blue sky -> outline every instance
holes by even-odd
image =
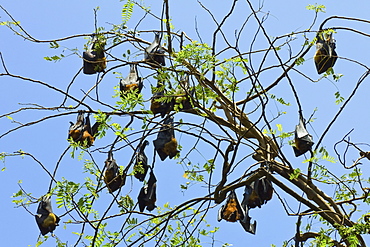
[[[2,4],[31,36],[41,40],[50,40],[78,34],[88,34],[94,31],[94,9],[99,5],[98,23],[107,29],[113,24],[120,24],[123,1],[26,1],[12,0]],[[357,60],[364,64],[370,63],[367,53],[368,38],[342,29],[335,36],[338,56],[343,57],[337,61],[335,72],[345,75],[337,83],[327,78],[314,83],[297,73],[291,75],[301,100],[306,118],[317,108],[316,119],[309,130],[316,141],[340,107],[335,104],[335,92],[339,91],[344,98],[348,98],[364,69],[349,61],[345,58]],[[70,49],[78,49],[81,55],[86,39],[80,37],[61,42],[58,50],[49,49],[48,43],[32,43],[13,34],[7,28],[0,26],[0,49],[8,70],[14,74],[42,81],[65,91],[73,76],[81,69],[82,61]],[[51,179],[40,166],[29,157],[7,157],[5,161],[5,171],[0,172],[0,183],[2,190],[0,194],[0,208],[4,215],[0,225],[0,241],[5,246],[35,246],[39,232],[33,216],[22,208],[15,208],[11,196],[19,190],[18,181],[22,179],[22,187],[37,198],[45,194]],[[287,240],[294,236],[296,217],[287,216],[276,194],[273,199],[261,208],[252,210],[249,214],[258,221],[256,236],[245,233],[238,223],[216,222],[218,206],[210,210],[206,218],[209,223],[220,228],[214,246],[220,246],[226,242],[238,246],[268,246],[272,244],[281,245],[283,240]],[[0,152],[11,153],[21,149],[32,154],[51,171],[68,145],[66,141],[69,121],[75,121],[75,114],[46,120],[34,126],[25,127],[0,138]],[[354,127],[351,141],[358,143],[368,143],[370,136],[368,125],[370,118],[366,107],[369,103],[368,92],[370,88],[366,80],[355,97],[324,140],[323,145],[334,155],[332,146]],[[308,1],[278,1],[266,0],[262,11],[269,14],[265,27],[270,36],[278,36],[307,29],[313,21],[314,13],[305,9],[308,4],[316,4]],[[1,76],[2,94],[0,101],[2,115],[27,106],[19,104],[35,103],[47,107],[58,106],[63,99],[62,95],[39,84]],[[157,156],[156,175],[158,180],[157,205],[162,207],[167,201],[173,206],[191,198],[205,196],[207,190],[201,185],[195,185],[186,192],[182,192],[179,185],[187,181],[183,178],[184,166],[173,160],[159,161]],[[196,32],[197,28],[204,43],[211,42],[213,33],[216,27],[210,16],[195,1],[179,0],[171,2],[171,14],[175,31],[183,31],[194,40],[200,40]],[[326,5],[326,13],[321,13],[312,30],[317,30],[322,20],[333,15],[368,19],[369,1],[338,1],[322,1],[318,3]],[[278,111],[288,111],[273,124],[283,124],[285,131],[293,131],[298,119],[295,102],[286,81],[270,92],[286,99],[292,106],[272,105],[267,115],[271,117]],[[87,174],[82,174],[82,163],[66,154],[63,158],[57,174],[58,179],[64,178],[82,182]],[[108,73],[99,87],[99,97],[109,104],[114,104],[113,89],[119,82],[115,74]],[[225,35],[233,37],[235,29],[240,28],[240,20],[244,20],[250,11],[240,0],[235,14],[225,25]],[[82,97],[81,89],[87,92],[94,84],[97,77],[80,74],[71,87],[71,93],[76,97]],[[228,1],[204,1],[203,4],[213,12],[219,22],[230,8]],[[26,111],[13,115],[14,121],[25,123],[37,120],[51,113],[44,111]],[[320,78],[316,73],[313,62],[314,49],[311,49],[304,64],[296,68],[316,81]],[[334,20],[328,22],[327,27],[350,27],[367,33],[370,25],[352,21]],[[79,226],[69,224],[65,230],[62,223],[54,233],[63,241],[73,243],[77,236],[71,236],[71,231],[79,231]],[[200,163],[213,157],[214,153],[210,146],[203,145],[191,157]],[[160,21],[148,16],[139,25],[138,30],[160,30]],[[252,21],[246,25],[240,44],[248,46],[257,26]],[[135,199],[141,186],[137,180],[129,179],[121,193],[129,193]],[[126,166],[132,154],[132,149],[126,148],[114,155],[118,164]],[[305,170],[306,164],[302,164],[303,158],[294,158],[290,147],[285,143],[283,150],[295,166]],[[0,135],[19,125],[2,116],[0,120]],[[181,133],[176,133],[185,154],[195,140]],[[134,17],[126,24],[132,30],[144,14],[136,7]],[[155,80],[148,77],[144,82],[144,93],[146,99],[150,99],[150,85],[155,85]],[[135,51],[135,47],[125,44],[111,51],[118,57],[129,49]],[[260,79],[267,86],[280,71],[262,74]],[[146,1],[146,5],[150,5],[153,12],[159,14],[162,7],[161,1]],[[47,62],[44,57],[62,53],[66,56],[61,62]],[[103,199],[97,206],[104,209],[113,198],[104,190],[100,198],[108,198],[105,204]],[[107,156],[96,151],[93,155],[96,162],[102,167]],[[113,140],[111,135],[96,141],[95,147],[107,145]],[[266,42],[261,35],[252,49],[266,49]],[[340,174],[345,171],[340,164],[322,163]],[[290,203],[294,211],[300,207],[280,190],[278,194]],[[299,51],[303,36],[296,35],[298,41],[292,42],[293,52]],[[129,117],[115,117],[112,121],[124,125],[129,121]],[[147,153],[150,162],[153,157],[152,135]],[[140,35],[144,40],[152,41],[154,35],[150,32]],[[53,203],[55,214],[62,214],[66,211]],[[142,59],[142,52],[135,52],[130,61]],[[124,75],[130,70],[126,65],[116,70]],[[176,118],[200,121],[181,113]],[[116,219],[110,223],[113,230],[123,219]],[[4,12],[0,10],[0,21],[10,20]],[[368,161],[363,161],[364,174],[369,174]],[[357,150],[348,154],[351,161],[357,158]],[[149,75],[152,71],[140,69],[143,77]],[[28,208],[32,213],[36,213],[37,203]],[[325,186],[330,197],[334,186]],[[240,155],[249,154],[250,150],[240,150]],[[141,123],[136,120],[133,126],[140,129]],[[221,49],[225,45],[221,40],[216,48]],[[208,123],[207,128],[216,131],[214,125]],[[243,195],[241,189],[237,191],[240,201]],[[43,245],[52,247],[53,239]],[[68,215],[62,218],[62,222],[69,221]],[[307,36],[311,41],[315,34],[311,33]],[[275,63],[272,57],[267,62]],[[255,66],[260,60],[256,56]],[[253,1],[256,8],[259,1]],[[108,63],[109,67],[118,64]],[[237,168],[243,170],[243,164]],[[285,49],[285,56],[290,53]],[[12,228],[17,223],[16,231]]]

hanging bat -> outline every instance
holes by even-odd
[[[251,224],[251,217],[249,217],[249,210],[247,207],[244,211],[245,214],[243,219],[239,221],[245,231],[249,233],[254,234],[256,233],[256,229],[257,223],[255,219],[253,224]]]
[[[296,125],[295,132],[295,136],[293,149],[296,157],[297,157],[305,153],[310,150],[314,143],[312,139],[312,137],[307,131],[305,127],[305,125],[302,119],[300,117],[299,123],[300,124]]]
[[[335,41],[332,37],[332,33],[328,34],[322,33],[324,32],[319,32],[316,37],[317,38],[316,47],[316,52],[314,56],[314,60],[318,74],[321,74],[325,72],[330,68],[333,67],[337,59],[337,54],[335,50],[336,46]]]
[[[244,219],[244,211],[243,211],[239,202],[236,196],[235,191],[231,191],[228,197],[225,205],[222,205],[218,212],[218,221],[220,221],[223,219],[229,222],[235,222],[238,220]]]
[[[84,115],[83,111],[79,111],[78,114],[76,123],[70,122],[70,125],[68,138],[73,138],[71,139],[75,142],[79,142],[83,147],[87,148],[93,145],[94,141],[94,136],[97,134],[100,123],[96,122],[91,128],[91,125],[89,115],[84,119]]]
[[[153,172],[151,170],[150,175],[148,182],[145,186],[141,188],[138,198],[138,201],[140,212],[143,212],[145,208],[149,211],[151,211],[156,208],[155,201],[156,203],[156,178]]]
[[[104,181],[106,184],[110,193],[112,193],[117,190],[125,184],[126,177],[125,174],[120,174],[119,168],[115,160],[111,151],[109,151],[107,160],[105,161],[105,165],[106,169],[104,175]]]
[[[190,76],[186,75],[181,78],[179,83],[180,89],[181,90],[177,90],[177,94],[176,92],[177,97],[175,97],[175,104],[179,105],[181,111],[182,110],[187,110],[192,109],[192,105],[190,101],[190,96],[192,96],[193,95],[195,90],[193,89],[190,90],[189,81],[189,77]]]
[[[269,181],[267,177],[264,176],[254,181],[253,180],[251,184],[247,185],[246,184],[243,200],[241,204],[243,208],[247,208],[249,209],[253,208],[258,207],[260,208],[263,204],[267,203],[267,201],[271,200],[273,193],[273,189],[271,181]]]
[[[174,132],[173,117],[167,117],[164,121],[162,126],[158,134],[157,139],[153,141],[155,149],[160,157],[160,158],[163,162],[168,156],[171,159],[179,153],[177,149],[177,141],[175,137]]]
[[[160,34],[157,32],[155,32],[155,38],[151,45],[146,48],[145,50],[145,54],[144,61],[148,63],[151,67],[157,68],[161,66],[159,65],[165,66],[165,59],[164,55],[165,51],[160,44]]]
[[[155,90],[151,99],[151,103],[150,110],[152,111],[154,115],[158,113],[160,113],[162,118],[172,110],[173,110],[174,102],[175,101],[171,98],[168,102],[167,97],[164,101],[164,86],[162,83],[158,82]],[[162,89],[163,87],[163,91]]]
[[[123,94],[128,91],[133,91],[138,90],[135,92],[140,93],[143,87],[143,81],[141,77],[140,78],[138,74],[137,65],[135,64],[131,64],[130,66],[130,70],[129,74],[125,79],[121,79],[120,82],[120,90],[122,93]]]
[[[105,43],[99,42],[99,40],[94,36],[91,42],[91,46],[90,47],[87,51],[83,52],[83,73],[86,74],[94,74],[98,72],[103,72],[106,67],[106,60],[104,52],[104,49]]]
[[[37,215],[35,215],[36,222],[40,230],[42,235],[45,235],[50,232],[52,233],[56,228],[59,224],[60,218],[52,212],[50,197],[49,195],[45,195],[47,196],[43,196],[38,206],[37,213]]]
[[[78,114],[76,123],[70,122],[70,125],[68,139],[71,138],[76,142],[81,140],[83,132],[84,132],[84,115],[83,111],[78,111]]]
[[[221,221],[223,219],[229,222],[234,222],[239,221],[240,223],[243,227],[245,231],[251,233],[251,234],[255,234],[256,228],[256,222],[255,220],[253,224],[250,223],[251,219],[248,214],[248,209],[247,207],[245,211],[240,204],[237,198],[234,190],[232,190],[229,195],[228,197],[225,205],[222,205],[218,212],[218,221]]]
[[[150,144],[149,143],[146,139],[145,142],[141,144],[141,145],[139,148],[139,152],[137,153],[136,160],[134,167],[134,175],[140,182],[144,181],[144,179],[147,173],[149,167],[147,163],[148,161],[147,157],[144,152],[145,147]]]

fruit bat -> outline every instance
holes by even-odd
[[[84,120],[84,115],[83,111],[79,111],[78,114],[76,123],[70,122],[70,125],[68,138],[72,138],[74,142],[78,142],[86,148],[92,146],[94,142],[94,136],[97,134],[100,123],[98,122],[97,122],[91,127],[90,119],[89,114]]]
[[[137,64],[131,64],[130,66],[130,70],[129,74],[125,79],[121,79],[120,82],[120,91],[123,93],[128,92],[126,91],[133,90],[131,91],[137,90],[137,93],[140,93],[143,87],[143,82],[142,78],[138,76]]]
[[[134,175],[140,182],[144,181],[144,179],[147,173],[149,167],[147,163],[148,161],[147,157],[144,152],[145,147],[150,144],[149,143],[147,140],[139,146],[139,151],[137,154],[135,163],[134,168]]]
[[[243,208],[249,208],[247,209],[258,207],[260,208],[263,204],[267,203],[267,201],[271,200],[273,193],[273,187],[271,181],[269,181],[267,177],[264,176],[254,181],[249,185],[246,185],[243,200],[241,204]]]
[[[248,209],[247,207],[245,211],[240,204],[236,196],[235,191],[231,191],[228,197],[225,205],[222,205],[218,212],[218,221],[221,221],[223,219],[229,222],[234,222],[239,221],[240,223],[243,227],[245,231],[250,233],[255,234],[256,228],[256,222],[255,220],[253,224],[250,223],[251,219],[248,214]]]
[[[149,211],[152,211],[155,207],[156,209],[155,201],[156,203],[156,178],[153,172],[151,170],[150,175],[148,182],[145,186],[141,188],[138,198],[138,200],[140,212],[143,212],[145,208]]]
[[[243,219],[239,221],[241,222],[240,223],[246,232],[253,234],[257,233],[256,232],[256,229],[257,223],[255,219],[253,224],[251,224],[251,217],[249,217],[249,210],[247,207],[244,211],[245,214]]]
[[[108,153],[108,157],[106,161],[105,160],[105,165],[106,169],[104,175],[104,181],[106,184],[110,193],[112,193],[117,190],[125,184],[126,177],[125,174],[120,174],[119,168],[115,160],[111,151]]]
[[[163,162],[168,156],[171,160],[179,152],[177,149],[177,141],[175,137],[174,132],[173,117],[167,117],[164,121],[162,126],[158,134],[157,139],[153,141],[155,148],[155,149],[160,157],[160,158]]]
[[[222,205],[218,212],[218,221],[220,221],[223,219],[229,222],[235,222],[238,220],[244,219],[244,213],[238,200],[234,191],[231,191],[228,197],[225,205]]]
[[[316,52],[314,56],[314,60],[318,74],[321,74],[325,72],[331,67],[333,67],[337,59],[337,54],[335,51],[336,46],[335,41],[332,37],[332,33],[328,34],[322,33],[324,32],[319,32],[316,37],[317,38],[316,47]]]
[[[165,51],[160,44],[160,34],[157,32],[155,32],[155,36],[154,41],[151,43],[152,44],[145,49],[145,56],[144,61],[148,63],[151,67],[160,67],[160,65],[165,66],[165,59],[164,55]]]
[[[91,46],[90,47],[87,51],[83,52],[83,73],[86,74],[94,74],[98,72],[103,72],[106,67],[106,60],[104,52],[104,49],[105,43],[99,42],[97,38],[94,36],[91,42]]]
[[[50,197],[49,195],[45,195],[47,196],[43,196],[38,206],[37,213],[37,215],[35,215],[36,222],[40,230],[42,235],[45,235],[50,232],[52,233],[59,224],[60,218],[52,212]]]
[[[310,150],[314,143],[312,139],[312,137],[307,131],[305,127],[305,125],[302,119],[300,119],[298,125],[296,125],[295,132],[295,136],[293,149],[296,157],[297,157],[305,153],[309,150]]]
[[[180,107],[181,109],[179,110],[187,110],[192,109],[192,107],[189,96],[191,96],[193,95],[195,90],[194,89],[190,90],[189,81],[188,75],[181,77],[180,81],[179,86],[180,84],[180,90],[177,90],[177,94],[176,92],[177,97],[175,99],[175,104],[181,105]]]
[[[158,82],[156,89],[152,96],[150,109],[153,113],[154,114],[160,113],[162,118],[172,110],[174,105],[174,100],[172,99],[171,98],[169,102],[166,98],[164,102],[163,100],[164,94],[164,87],[163,84]],[[163,87],[163,90],[160,89],[162,89]]]
[[[84,115],[83,111],[79,111],[77,117],[76,123],[70,122],[70,125],[68,138],[71,138],[76,142],[81,140],[83,132],[84,132]]]

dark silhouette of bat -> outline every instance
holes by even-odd
[[[90,47],[87,51],[83,52],[83,73],[86,74],[94,74],[98,72],[103,72],[106,67],[106,60],[104,52],[104,49],[105,43],[99,42],[99,40],[94,36],[91,42],[91,46]]]
[[[123,94],[128,91],[133,91],[138,90],[135,92],[140,93],[143,87],[143,81],[141,77],[140,78],[138,74],[137,65],[135,64],[131,64],[130,66],[130,70],[129,75],[125,78],[120,80],[120,90]]]
[[[316,52],[314,56],[314,60],[318,74],[321,74],[325,72],[330,68],[333,67],[337,59],[337,54],[335,50],[336,46],[334,39],[332,37],[332,33],[328,34],[323,33],[325,32],[319,32],[316,37],[317,38],[316,47]]]
[[[177,141],[175,137],[174,132],[173,117],[167,117],[164,121],[162,126],[158,134],[157,139],[153,141],[155,149],[160,157],[160,158],[163,162],[168,156],[171,159],[179,153],[177,149]]]
[[[92,146],[95,140],[94,137],[97,134],[100,123],[98,122],[97,122],[91,127],[90,119],[89,114],[84,120],[84,112],[79,110],[76,123],[70,122],[70,125],[68,138],[72,138],[73,141],[77,142],[84,147],[88,148],[88,147]]]
[[[312,137],[307,131],[305,127],[304,121],[300,117],[299,123],[300,124],[296,125],[295,132],[295,136],[293,149],[296,157],[297,157],[305,153],[310,150],[314,143],[312,139]]]
[[[154,41],[151,43],[152,44],[145,49],[145,54],[144,61],[150,65],[152,67],[153,67],[157,68],[161,66],[165,66],[165,59],[164,55],[165,51],[162,47],[160,43],[160,34],[157,32],[155,32],[155,36]]]
[[[42,235],[45,235],[50,232],[52,233],[56,228],[59,224],[60,218],[52,212],[52,208],[51,204],[50,197],[49,195],[44,195],[46,196],[43,196],[38,206],[37,213],[37,215],[35,215],[36,222],[40,230]]]
[[[271,200],[273,193],[273,187],[271,181],[269,181],[267,177],[265,176],[264,176],[254,181],[249,185],[246,185],[243,200],[241,204],[243,208],[247,208],[249,209],[253,208],[258,207],[260,208],[263,204],[267,203],[267,201]]]
[[[225,205],[222,205],[218,212],[218,221],[221,221],[223,219],[229,222],[234,222],[239,221],[240,223],[243,227],[245,231],[251,233],[251,234],[255,234],[256,228],[256,222],[255,220],[253,224],[250,223],[251,219],[248,214],[248,208],[244,209],[242,207],[239,202],[237,198],[234,190],[232,190],[229,195],[228,197]]]
[[[150,109],[153,113],[154,115],[158,113],[160,113],[162,118],[172,110],[173,110],[174,102],[173,98],[165,98],[164,95],[164,86],[162,83],[158,82],[155,90],[151,99],[151,104]]]
[[[105,161],[105,165],[106,169],[104,175],[104,181],[106,184],[110,193],[112,193],[117,190],[125,184],[126,176],[125,174],[120,174],[119,168],[115,160],[111,151],[109,151],[107,160]]]
[[[156,203],[156,184],[157,180],[152,170],[147,184],[141,188],[140,192],[138,196],[138,201],[140,212],[143,212],[145,208],[149,211],[152,211],[155,207],[156,209],[155,201]]]
[[[150,144],[149,143],[146,139],[141,145],[139,148],[139,150],[136,156],[136,160],[134,166],[134,174],[135,178],[142,182],[144,179],[147,173],[149,167],[147,163],[148,163],[148,161],[147,157],[144,152],[145,147]]]

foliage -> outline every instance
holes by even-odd
[[[0,24],[28,42],[42,43],[58,55],[42,56],[46,61],[61,62],[71,57],[81,59],[81,54],[92,44],[91,35],[98,39],[95,51],[106,54],[107,68],[90,79],[80,71],[75,74],[65,87],[13,74],[6,69],[6,58],[1,60],[5,71],[0,77],[9,77],[45,86],[48,90],[62,95],[63,99],[54,107],[47,107],[34,102],[16,111],[2,112],[0,116],[20,125],[0,134],[0,140],[21,131],[23,127],[35,128],[43,123],[67,116],[72,122],[65,151],[60,154],[52,168],[30,153],[20,150],[11,153],[0,151],[0,159],[5,167],[9,159],[29,159],[40,167],[51,182],[45,186],[44,194],[51,194],[62,223],[54,232],[57,246],[78,245],[107,247],[120,245],[135,246],[204,246],[210,242],[213,247],[218,240],[226,247],[236,243],[225,243],[217,234],[224,225],[216,226],[208,219],[216,217],[218,204],[224,204],[230,191],[239,192],[263,176],[274,184],[274,200],[290,215],[297,219],[297,231],[291,233],[292,239],[281,239],[283,246],[367,246],[363,236],[370,232],[370,223],[366,218],[369,202],[369,181],[360,165],[370,159],[369,153],[350,141],[349,133],[331,142],[324,140],[333,130],[333,124],[342,121],[339,117],[358,93],[358,89],[369,73],[346,76],[358,82],[350,93],[339,90],[339,82],[347,79],[340,73],[335,73],[336,66],[330,68],[317,79],[305,69],[311,66],[309,51],[315,50],[316,32],[339,33],[341,28],[330,29],[329,19],[351,20],[345,17],[335,16],[327,17],[322,23],[317,23],[317,14],[324,15],[327,8],[323,5],[308,5],[306,9],[315,11],[314,23],[305,29],[277,37],[271,37],[267,28],[268,15],[260,9],[253,8],[250,0],[243,4],[235,0],[230,2],[231,12],[218,19],[203,3],[198,2],[200,8],[208,13],[216,28],[204,43],[200,34],[191,37],[175,29],[176,18],[170,15],[170,1],[165,0],[162,10],[152,9],[137,1],[125,0],[121,12],[121,22],[105,27],[97,25],[92,34],[86,35],[85,46],[78,49],[64,47],[64,42],[82,38],[78,35],[52,40],[39,40],[27,33],[19,21],[2,8],[10,20]],[[136,174],[146,172],[143,160],[136,165],[142,143],[149,139],[154,155],[147,153],[149,172],[157,174],[157,198],[167,196],[175,201],[157,199],[155,210],[140,212],[137,198],[142,188],[149,185],[149,174],[142,183],[135,179]],[[307,87],[330,80],[335,86],[333,105],[338,108],[323,111],[335,117],[328,120],[323,116],[315,117],[317,105],[324,108],[329,101],[301,99]],[[162,163],[151,143],[164,128],[172,128],[177,140],[176,149],[180,152]],[[86,115],[93,114],[93,123],[98,122],[97,134],[93,137],[93,144],[89,144],[90,138],[82,141],[74,139],[72,132],[76,117],[81,111]],[[155,57],[148,48],[151,43],[143,38],[153,30],[142,30],[140,25],[148,19],[157,25],[161,40],[154,50],[163,45],[163,54],[157,50],[155,55],[165,55],[166,66],[150,63],[150,57]],[[292,146],[298,148],[296,132],[290,131],[298,119],[302,120],[315,142],[304,155],[298,158],[293,156]],[[21,189],[12,196],[14,204],[31,212],[41,197],[20,182]],[[127,77],[125,72],[131,63],[136,65],[144,82],[144,88],[124,91],[118,82]],[[116,177],[123,177],[124,182],[117,191],[110,193],[106,180],[109,160],[113,154],[118,167]],[[230,16],[237,15],[236,5],[251,13],[235,29],[234,36],[225,33],[229,27],[224,26]],[[16,113],[33,113],[41,110],[46,113],[40,120],[22,123]],[[168,107],[163,115],[175,117],[174,126],[165,125],[163,116],[154,113],[155,104]],[[61,168],[69,162],[79,164],[80,170],[70,174]],[[257,30],[253,38],[244,28],[247,23],[253,23]],[[38,238],[36,246],[48,246],[49,234]],[[77,78],[82,78],[91,84],[80,93]],[[358,58],[342,59],[339,54],[338,62],[346,61],[367,69],[361,62],[353,62]],[[63,226],[73,237],[59,237],[59,231]],[[182,198],[174,196],[169,191],[174,188],[182,191]],[[297,73],[308,84],[303,88],[298,85]],[[108,87],[109,78],[117,80],[117,84]],[[357,35],[367,35],[356,30],[346,28]],[[348,157],[358,157],[355,161],[348,165]],[[304,227],[300,226],[304,218],[309,223]],[[82,130],[91,131],[85,122]],[[162,184],[164,171],[168,181]],[[357,18],[356,22],[367,22]]]

